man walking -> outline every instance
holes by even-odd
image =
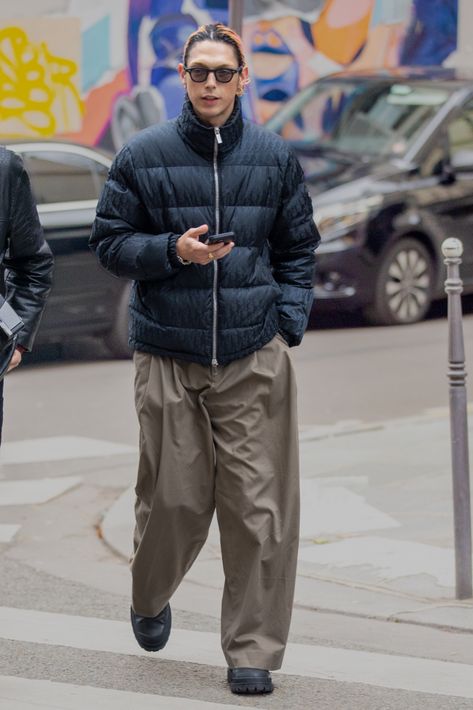
[[[18,336],[17,346],[13,353],[8,369],[11,370],[21,363],[23,353],[31,349],[40,321],[47,297],[51,288],[53,259],[50,249],[44,239],[29,180],[20,156],[0,145],[0,251],[4,272],[5,298],[25,324]],[[3,420],[3,378],[0,383],[0,439]]]
[[[318,235],[312,217],[312,207],[297,160],[279,137],[243,119],[239,98],[249,77],[240,37],[221,24],[202,26],[188,38],[178,70],[187,94],[180,117],[138,133],[118,154],[99,202],[91,242],[102,265],[116,275],[134,280],[131,308],[131,339],[135,364],[135,401],[140,427],[140,456],[136,490],[136,521],[133,563],[132,626],[139,645],[153,652],[165,647],[171,628],[170,599],[204,543],[215,508],[219,523],[225,580],[222,607],[222,648],[229,667],[228,680],[233,693],[272,692],[271,670],[280,668],[287,640],[293,600],[299,531],[299,485],[296,392],[289,347],[301,343],[312,301],[311,281]],[[206,243],[210,234],[222,235]]]

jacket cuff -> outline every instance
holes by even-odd
[[[170,264],[174,268],[181,268],[183,264],[179,259],[177,253],[177,241],[181,235],[172,234],[168,239],[168,246],[167,253]]]

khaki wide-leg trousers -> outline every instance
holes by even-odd
[[[167,603],[197,556],[206,539],[214,510],[218,516],[225,580],[221,619],[222,648],[229,667],[253,667],[274,670],[280,668],[287,640],[293,601],[299,534],[299,467],[295,378],[288,347],[279,335],[257,352],[223,367],[215,368],[135,351],[135,398],[140,427],[140,455],[136,491],[136,523],[132,566],[133,588],[132,604],[136,613],[150,617],[157,615]]]

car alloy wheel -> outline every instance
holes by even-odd
[[[367,311],[367,319],[379,324],[407,324],[417,322],[423,319],[429,308],[432,300],[433,272],[432,258],[424,245],[415,239],[411,238],[406,238],[395,243],[386,253],[381,263],[377,280],[374,303]]]

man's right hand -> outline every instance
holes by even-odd
[[[182,260],[203,265],[208,264],[215,260],[221,259],[229,253],[233,247],[235,243],[207,245],[199,241],[199,237],[208,232],[208,225],[205,224],[198,227],[187,230],[176,242],[176,247],[177,253]]]

